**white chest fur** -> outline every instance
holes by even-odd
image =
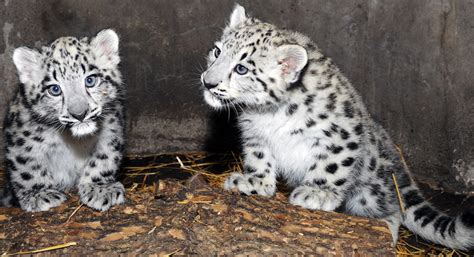
[[[314,143],[317,142],[322,145],[327,144],[322,136],[315,133],[308,133],[304,116],[297,113],[290,116],[283,109],[274,113],[260,114],[243,114],[240,120],[247,120],[251,121],[241,123],[242,131],[245,138],[257,137],[261,140],[271,153],[277,166],[277,172],[287,178],[290,183],[299,182],[314,161],[314,156],[318,149],[314,147]]]
[[[44,159],[42,162],[52,174],[52,178],[61,188],[68,188],[76,184],[80,176],[84,171],[84,169],[97,142],[97,136],[86,137],[79,139],[72,138],[70,134],[66,133],[60,134],[55,133],[50,135],[47,143],[43,147],[44,155]]]

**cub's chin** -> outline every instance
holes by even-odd
[[[204,90],[204,98],[207,104],[216,109],[220,109],[224,107],[224,105],[221,100],[216,97],[210,92],[206,90],[205,92]]]
[[[72,135],[77,138],[80,138],[88,136],[94,134],[98,129],[96,122],[90,121],[87,121],[79,123],[73,125],[70,129]]]

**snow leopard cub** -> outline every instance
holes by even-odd
[[[277,175],[283,177],[294,189],[289,198],[292,204],[310,209],[332,211],[339,209],[351,214],[377,218],[387,221],[396,243],[400,223],[426,239],[455,248],[464,249],[474,247],[474,215],[469,211],[454,218],[443,214],[430,205],[423,197],[401,161],[398,153],[385,130],[373,121],[356,90],[330,59],[322,53],[310,39],[296,32],[288,31],[246,16],[244,8],[237,5],[234,10],[220,40],[216,42],[208,57],[208,67],[201,77],[204,88],[204,97],[207,103],[217,109],[230,106],[241,111],[239,115],[239,125],[242,132],[244,159],[244,174],[233,173],[223,185],[228,190],[238,190],[246,195],[256,194],[264,196],[275,195]],[[396,176],[405,206],[405,212],[401,213],[391,173]]]
[[[23,47],[15,49],[13,58],[21,83],[18,91],[10,105],[4,123],[4,132],[7,176],[8,180],[4,195],[0,202],[5,206],[18,205],[25,211],[44,211],[61,204],[66,198],[63,191],[77,186],[82,203],[97,210],[104,211],[114,205],[123,203],[125,195],[124,186],[115,177],[121,160],[124,146],[124,125],[123,108],[124,90],[118,66],[120,61],[119,52],[119,38],[112,29],[100,31],[90,42],[87,38],[61,37],[40,51]]]

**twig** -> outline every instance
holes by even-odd
[[[79,210],[83,205],[83,203],[81,203],[71,214],[68,218],[66,222],[65,223],[65,224],[69,223],[69,222],[71,219]]]
[[[151,234],[156,230],[157,226],[155,226],[146,234]]]
[[[180,249],[178,249],[168,254],[165,254],[161,256],[163,257],[169,257],[179,252],[180,251],[182,250]]]
[[[394,173],[392,173],[392,177],[394,182],[400,207],[401,208],[401,212],[404,213],[405,211],[404,204],[398,185],[396,177]],[[407,172],[409,171],[408,166],[406,162],[402,151],[400,147],[396,145],[395,146],[395,147],[399,153],[400,158]]]
[[[404,203],[401,197],[401,196],[398,185],[396,177],[394,173],[392,173],[392,178],[394,182],[396,191],[401,211],[403,213],[405,212]]]
[[[77,244],[77,242],[71,242],[67,243],[49,247],[31,251],[22,251],[10,254],[7,254],[8,256],[17,255],[33,254],[43,252],[55,250],[66,248],[72,246],[76,246]]]
[[[402,151],[400,147],[396,145],[395,146],[395,147],[399,153],[401,160],[405,168],[408,170],[408,166],[405,159]]]
[[[186,169],[186,168],[181,160],[177,155],[176,158],[178,162],[179,163],[181,168]]]

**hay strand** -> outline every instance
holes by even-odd
[[[401,199],[401,195],[398,184],[396,177],[394,173],[392,173],[392,179],[393,179],[396,191],[399,203],[402,214],[405,212],[404,203],[402,197]]]
[[[61,249],[66,248],[77,245],[77,242],[70,242],[68,243],[62,244],[44,248],[36,250],[28,251],[23,251],[10,254],[6,254],[7,256],[18,255],[22,255],[33,254],[51,251]]]
[[[64,224],[65,224],[69,223],[71,219],[79,210],[84,204],[82,202],[71,214],[68,218]]]

